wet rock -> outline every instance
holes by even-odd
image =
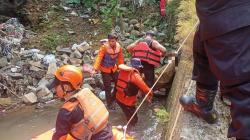
[[[73,65],[82,64],[82,59],[73,58],[69,58],[69,62]]]
[[[75,50],[74,53],[73,53],[76,58],[81,59],[82,58],[82,54],[77,50]]]
[[[129,22],[129,23],[134,25],[138,23],[139,23],[137,19],[131,19]]]
[[[22,98],[23,102],[26,104],[32,104],[37,102],[38,100],[37,101],[37,97],[33,92],[29,92],[31,93],[25,94]]]
[[[6,57],[2,57],[1,59],[0,57],[0,68],[4,67],[8,65],[8,62]]]
[[[10,97],[6,98],[0,98],[0,105],[3,106],[8,106],[12,104],[12,101]]]
[[[24,74],[18,73],[8,73],[8,75],[12,77],[14,79],[20,79],[24,78],[23,75]]]
[[[133,35],[137,37],[140,36],[140,32],[136,30],[132,30],[131,33]]]

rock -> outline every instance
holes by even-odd
[[[134,29],[139,31],[141,28],[141,27],[140,23],[138,23],[134,25]]]
[[[12,77],[14,79],[22,79],[23,78],[23,74],[19,73],[8,73],[8,75]]]
[[[43,87],[39,87],[37,90],[36,95],[38,99],[42,99],[44,97],[48,96],[48,95],[53,93],[45,86],[41,86]]]
[[[64,6],[61,7],[66,11],[69,11],[71,8]]]
[[[69,30],[68,33],[71,35],[76,34],[74,31]]]
[[[49,65],[48,70],[46,74],[46,78],[50,79],[53,78],[54,78],[54,74],[57,69],[57,67],[56,62],[53,62],[49,63]]]
[[[77,49],[78,51],[82,53],[89,49],[91,49],[90,45],[85,41],[83,42],[82,43],[78,45],[79,44],[73,44],[72,49],[73,50]]]
[[[74,53],[73,53],[76,58],[81,59],[82,58],[82,54],[77,50],[75,50]]]
[[[101,91],[98,95],[101,100],[105,100],[106,99],[105,96],[105,91]]]
[[[174,62],[170,64],[169,64],[168,68],[165,70],[162,76],[159,80],[157,84],[156,83],[156,87],[166,87],[164,88],[168,87],[165,85],[171,84],[175,73],[175,64]],[[155,76],[156,80],[164,69],[166,65],[163,66],[155,70],[157,71],[155,73],[156,77]]]
[[[90,17],[90,15],[86,14],[79,16],[84,19],[89,19]]]
[[[4,67],[8,65],[8,62],[6,57],[2,57],[1,59],[0,57],[0,68]]]
[[[48,65],[51,63],[56,63],[56,60],[55,55],[51,54],[49,54],[45,56],[42,61],[43,64]]]
[[[11,68],[11,72],[13,73],[17,72],[17,68],[15,67],[13,68]]]
[[[45,86],[50,84],[48,80],[44,78],[42,78],[38,83],[38,88],[45,87],[47,87]]]
[[[42,69],[44,68],[44,65],[40,64],[42,63],[40,62],[29,61],[28,64],[30,64],[32,66]]]
[[[44,55],[36,53],[32,56],[32,58],[34,61],[38,61],[44,58]]]
[[[69,58],[69,56],[68,55],[64,53],[64,54],[60,56],[63,60],[67,58]]]
[[[132,39],[127,39],[122,43],[126,46],[134,42]]]
[[[131,37],[130,36],[130,34],[128,33],[126,33],[123,35],[127,38]]]
[[[29,92],[31,93],[25,94],[22,98],[23,102],[27,104],[32,104],[37,102],[37,97],[33,92]]]
[[[71,20],[69,18],[65,18],[62,20],[67,21],[69,22]]]
[[[74,11],[73,11],[69,14],[73,16],[78,16],[78,14]]]
[[[72,52],[70,48],[57,48],[57,52],[62,53],[70,54]]]
[[[133,35],[137,37],[140,36],[140,32],[136,30],[132,30],[131,33]]]
[[[0,98],[0,105],[3,106],[8,106],[12,104],[12,101],[10,97],[6,98]]]
[[[30,69],[32,71],[33,71],[37,72],[43,70],[35,66],[31,66]]]
[[[134,30],[134,26],[132,25],[131,24],[128,28],[127,32],[132,32],[130,31]]]
[[[81,59],[73,58],[69,58],[69,62],[74,65],[75,64],[82,64],[82,60]]]
[[[91,62],[91,58],[87,55],[84,55],[83,58],[83,62],[86,63],[90,63]]]
[[[138,23],[139,23],[137,19],[131,19],[129,22],[129,23],[134,25]]]
[[[82,88],[88,88],[92,91],[94,91],[94,89],[88,84],[84,84],[83,83]]]
[[[125,32],[129,32],[128,27],[129,29],[129,24],[125,22],[122,23],[122,24]]]

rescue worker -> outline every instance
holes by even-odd
[[[55,79],[53,83],[56,93],[59,98],[64,98],[65,102],[59,111],[56,122],[56,130],[53,136],[52,140],[85,140],[89,139],[94,140],[113,140],[112,128],[108,121],[109,117],[109,113],[104,105],[101,100],[97,97],[87,88],[81,89],[83,82],[83,75],[80,69],[74,66],[70,65],[65,65],[56,70],[55,75]]]
[[[114,109],[113,103],[115,99],[114,95],[111,94],[111,82],[114,81],[115,83],[117,76],[117,68],[119,64],[123,64],[124,62],[123,54],[122,53],[122,49],[120,45],[117,41],[118,41],[118,38],[116,34],[109,34],[108,37],[108,42],[102,42],[103,44],[100,49],[95,61],[94,66],[94,70],[93,74],[95,74],[97,70],[100,70],[101,72],[105,92],[106,100],[107,105],[108,109]]]
[[[155,78],[155,74],[154,71],[155,67],[160,66],[160,58],[166,54],[166,48],[162,46],[159,42],[154,39],[155,33],[152,31],[148,31],[146,34],[145,38],[141,39],[138,40],[131,44],[127,47],[127,51],[129,51],[132,55],[133,58],[138,58],[140,59],[143,66],[142,71],[140,72],[144,73],[145,79],[146,84],[150,87],[152,87],[154,83]]]
[[[150,89],[143,80],[141,76],[140,75],[139,69],[143,68],[142,67],[140,59],[134,57],[131,61],[131,67],[123,64],[119,66],[119,73],[117,81],[115,90],[116,100],[118,104],[121,108],[122,110],[125,114],[127,121],[131,118],[136,109],[135,105],[136,105],[137,100],[137,96],[139,89],[144,93],[148,93]],[[132,120],[129,125],[130,127],[133,126],[137,123],[138,119],[137,115],[135,115],[135,116]],[[150,93],[147,99],[150,103],[152,98],[153,93]]]
[[[231,102],[231,116],[232,120],[228,130],[228,137],[234,137],[238,140],[250,140],[250,108],[250,48],[250,42],[249,38],[250,34],[250,0],[196,0],[196,10],[200,23],[195,34],[193,44],[193,58],[194,56],[193,78],[196,82],[196,96],[194,97],[185,95],[180,98],[180,102],[185,110],[189,111],[200,117],[209,123],[215,123],[217,119],[217,113],[213,108],[213,104],[218,88],[218,81],[220,81],[221,91]]]

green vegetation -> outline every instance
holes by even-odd
[[[182,0],[180,3],[180,5],[177,10],[179,11],[178,16],[177,32],[176,39],[179,40],[183,40],[187,35],[192,28],[194,26],[198,19],[197,19],[195,7],[195,0]]]
[[[51,34],[45,36],[41,41],[42,45],[43,43],[44,48],[51,50],[54,50],[57,46],[67,44],[69,43],[69,36],[68,34],[64,34],[60,35],[60,34],[51,33]]]
[[[169,121],[169,114],[164,107],[161,107],[158,111],[157,109],[156,115],[158,120],[164,123],[168,121]]]

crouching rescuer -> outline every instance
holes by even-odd
[[[74,66],[70,65],[64,65],[58,69],[55,73],[55,81],[53,82],[53,86],[56,91],[56,95],[60,98],[64,98],[65,102],[59,111],[56,122],[56,131],[53,136],[52,140],[76,140],[74,139],[81,140],[113,140],[112,128],[108,121],[109,117],[109,113],[104,105],[101,100],[97,97],[87,88],[81,89],[81,86],[83,82],[83,75],[80,69]]]
[[[143,68],[142,67],[140,59],[134,57],[131,61],[131,66],[128,66],[123,64],[119,65],[119,73],[118,78],[116,84],[115,92],[116,98],[118,104],[121,108],[124,113],[125,113],[127,121],[129,121],[129,120],[134,113],[136,109],[135,105],[136,105],[137,100],[137,96],[139,89],[144,93],[148,93],[150,89],[143,80],[141,76],[140,75],[139,69]],[[128,126],[130,127],[135,125],[137,123],[138,119],[137,115],[136,114]],[[154,94],[150,93],[147,99],[150,103],[153,95]]]

